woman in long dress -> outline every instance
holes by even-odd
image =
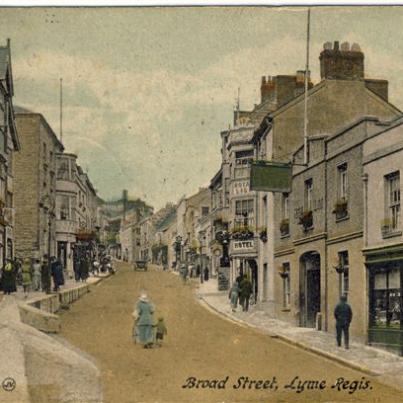
[[[143,292],[138,300],[135,308],[135,312],[137,317],[136,322],[134,328],[135,330],[133,336],[136,340],[136,342],[144,346],[144,348],[151,348],[154,340],[153,327],[154,322],[153,318],[154,308],[153,304],[148,300],[147,294]]]
[[[11,294],[11,293],[16,291],[16,273],[14,269],[10,259],[7,259],[7,262],[4,267],[2,271],[2,287],[5,295],[6,294]]]

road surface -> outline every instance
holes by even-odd
[[[92,292],[73,304],[70,310],[62,314],[62,335],[77,347],[94,357],[102,372],[105,402],[112,403],[139,402],[369,402],[394,402],[403,401],[403,393],[378,383],[373,378],[289,345],[253,330],[228,321],[207,309],[198,302],[194,295],[195,283],[183,286],[178,276],[163,271],[134,272],[127,264],[121,263],[117,274],[92,288]],[[156,317],[163,314],[168,328],[168,335],[162,348],[144,349],[133,343],[131,336],[133,307],[141,289],[146,289],[156,308]]]

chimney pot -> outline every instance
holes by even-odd
[[[351,49],[351,51],[360,52],[361,50],[360,46],[358,45],[360,44],[354,43],[353,42]]]
[[[325,42],[323,46],[323,49],[326,50],[331,50],[332,48],[332,43],[328,41],[329,42]]]
[[[360,80],[364,78],[364,54],[360,51],[356,50],[360,47],[355,43],[349,50],[349,44],[345,42],[342,45],[342,51],[339,50],[339,42],[335,40],[333,49],[326,49],[322,51],[319,58],[320,60],[320,71],[322,79],[356,80]]]
[[[341,45],[341,50],[344,51],[348,51],[350,50],[350,46],[348,42],[343,42]]]

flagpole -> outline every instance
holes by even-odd
[[[310,33],[310,8],[308,8],[307,21],[307,31],[306,54],[306,64],[304,82],[305,86],[304,99],[304,164],[307,165],[308,163],[308,133],[307,135],[308,118],[307,114],[308,110],[308,82],[309,76],[308,78],[309,72],[309,55]]]
[[[64,79],[60,78],[60,142],[63,143],[63,131],[62,122],[63,114],[62,116],[63,100],[63,80]]]
[[[238,87],[238,91],[237,104],[237,125],[239,125],[239,119],[240,103],[240,87]]]

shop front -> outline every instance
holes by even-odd
[[[402,312],[403,300],[403,246],[397,247],[390,247],[369,251],[364,251],[366,258],[366,263],[368,274],[368,304],[369,310],[368,325],[368,344],[386,349],[403,356],[403,316]]]

